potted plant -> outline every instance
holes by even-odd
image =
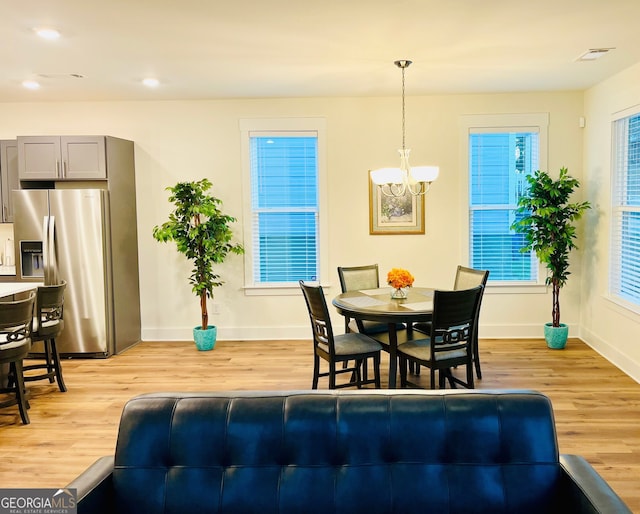
[[[200,298],[201,316],[201,325],[194,328],[194,339],[199,350],[209,350],[214,347],[218,328],[208,324],[207,298],[214,298],[213,288],[223,284],[219,276],[213,272],[213,264],[221,264],[229,252],[241,255],[244,251],[242,245],[231,242],[233,234],[229,225],[237,219],[220,212],[221,200],[206,192],[213,186],[207,178],[194,182],[179,182],[175,186],[166,188],[170,192],[169,201],[175,205],[175,209],[170,213],[168,221],[153,228],[153,237],[160,242],[175,241],[178,251],[193,262],[193,269],[189,278],[192,290]]]
[[[579,181],[568,175],[568,168],[562,167],[557,181],[553,179],[548,173],[540,170],[526,177],[528,184],[528,192],[519,198],[516,213],[516,220],[512,225],[512,229],[524,235],[526,244],[520,251],[534,251],[539,261],[546,266],[548,273],[545,284],[552,286],[552,322],[545,325],[545,338],[550,348],[564,348],[568,334],[568,326],[560,322],[560,307],[559,298],[560,290],[566,283],[569,273],[569,255],[571,250],[577,247],[574,242],[576,235],[574,224],[590,206],[589,202],[570,203],[569,198],[579,186]]]

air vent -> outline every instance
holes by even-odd
[[[593,61],[601,57],[610,51],[616,48],[597,48],[595,49],[590,49],[577,58],[576,61]]]

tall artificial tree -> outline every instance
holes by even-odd
[[[219,275],[213,272],[213,264],[222,264],[229,252],[241,255],[244,251],[243,246],[232,242],[233,233],[229,225],[237,220],[233,217],[222,213],[220,209],[222,201],[206,192],[213,186],[207,178],[194,182],[179,182],[175,186],[166,188],[171,193],[168,200],[176,206],[169,216],[169,220],[153,229],[153,237],[160,242],[175,241],[178,250],[194,263],[189,280],[193,291],[200,299],[202,331],[207,329],[208,322],[207,298],[214,298],[213,288],[224,284]]]
[[[519,199],[516,214],[516,220],[512,225],[512,229],[525,236],[526,245],[520,251],[534,251],[538,259],[549,271],[545,284],[552,286],[552,326],[560,327],[560,307],[559,298],[560,290],[565,284],[569,275],[569,255],[571,250],[577,248],[575,244],[576,232],[574,224],[591,205],[586,201],[573,203],[569,201],[571,195],[579,186],[579,181],[568,175],[568,168],[562,167],[557,181],[553,179],[548,173],[540,170],[526,177],[528,184],[528,192]]]

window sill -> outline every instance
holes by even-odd
[[[494,284],[488,283],[484,294],[546,294],[548,290],[548,286],[545,284],[533,284],[529,285],[519,284],[509,284],[505,283],[501,284]]]
[[[294,284],[272,285],[260,285],[244,286],[244,292],[245,296],[296,296],[301,295],[301,289],[298,283]],[[322,286],[325,293],[331,289],[331,285],[327,284]],[[316,284],[318,283],[311,282],[311,284]]]

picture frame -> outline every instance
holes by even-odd
[[[414,196],[407,190],[402,197],[385,196],[371,178],[371,171],[369,171],[369,222],[371,235],[402,235],[425,234],[425,219],[424,215],[425,195]]]

